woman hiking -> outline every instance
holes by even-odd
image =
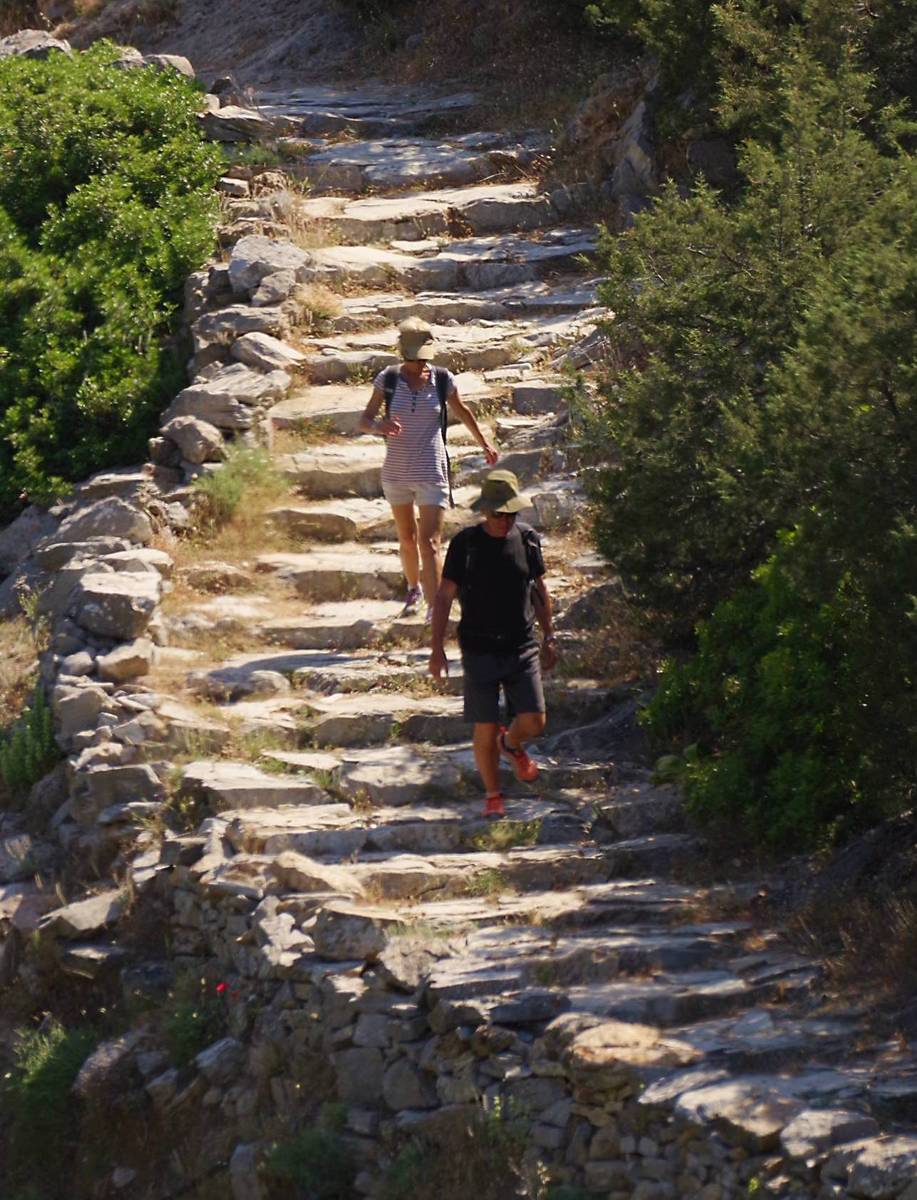
[[[379,373],[374,381],[373,392],[359,423],[360,432],[382,435],[386,442],[386,454],[382,470],[383,493],[391,507],[397,531],[401,560],[407,586],[403,617],[418,612],[422,601],[426,604],[425,620],[429,623],[442,572],[441,545],[445,509],[452,503],[445,439],[446,424],[450,413],[467,427],[483,451],[489,466],[497,462],[498,451],[486,438],[469,408],[461,401],[451,371],[430,364],[439,351],[432,327],[420,318],[409,318],[400,324],[398,347],[402,362]]]

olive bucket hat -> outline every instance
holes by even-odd
[[[420,318],[413,317],[405,320],[398,327],[399,336],[398,341],[399,352],[404,360],[422,360],[429,361],[438,353],[439,349],[432,327]]]
[[[530,506],[528,498],[520,494],[520,485],[517,477],[513,472],[506,470],[497,470],[489,473],[483,481],[481,495],[471,503],[470,508],[475,511],[497,513],[517,513]]]

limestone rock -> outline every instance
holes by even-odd
[[[57,523],[55,519],[35,505],[31,505],[6,527],[0,530],[0,577],[10,573],[20,561],[28,556],[39,541],[51,534]]]
[[[397,924],[400,919],[395,913],[387,917],[383,911],[370,909],[361,910],[345,904],[332,902],[323,906],[317,918],[312,934],[317,952],[331,961],[344,961],[359,960],[374,961],[387,943],[386,926]]]
[[[235,198],[247,198],[250,194],[251,189],[248,181],[244,179],[229,177],[222,177],[218,183],[218,190],[225,195]]]
[[[254,110],[233,105],[228,105],[216,111],[210,111],[199,114],[199,119],[205,135],[211,140],[228,143],[257,141],[267,139],[281,132],[274,120],[264,116]]]
[[[917,1177],[917,1136],[909,1135],[883,1137],[866,1146],[857,1157],[848,1186],[848,1194],[868,1200],[894,1200],[908,1184],[912,1184]]]
[[[83,541],[69,542],[60,542],[50,538],[35,551],[35,559],[43,569],[52,572],[58,571],[72,559],[85,559],[100,558],[127,550],[136,549],[127,538],[111,537],[94,537]]]
[[[808,1109],[798,1114],[782,1132],[780,1142],[784,1152],[792,1157],[805,1159],[814,1156],[836,1144],[877,1136],[879,1132],[879,1126],[875,1119],[865,1114],[831,1109]]]
[[[159,602],[163,590],[159,574],[124,573],[86,574],[78,581],[71,598],[71,609],[78,624],[93,633],[123,641],[133,640],[144,633]]]
[[[324,791],[306,778],[267,774],[248,764],[223,761],[199,761],[190,764],[183,770],[182,789],[202,793],[218,808],[242,808],[271,806],[277,804],[327,804],[328,797]]]
[[[195,351],[200,353],[214,346],[230,346],[236,339],[251,333],[275,334],[284,330],[286,322],[283,313],[276,305],[279,301],[275,301],[271,304],[257,305],[235,304],[201,316],[191,327]]]
[[[99,677],[104,681],[123,683],[140,677],[149,673],[153,662],[154,650],[152,642],[146,638],[142,638],[118,647],[106,655],[100,656],[96,661]]]
[[[148,517],[139,509],[120,498],[109,497],[81,507],[62,521],[54,536],[54,543],[77,542],[99,537],[113,537],[124,538],[131,542],[147,545],[152,537],[152,527]]]
[[[104,1093],[109,1094],[125,1083],[130,1069],[133,1053],[141,1037],[136,1031],[101,1043],[92,1052],[82,1065],[72,1088],[73,1093],[82,1100]]]
[[[179,393],[163,416],[166,425],[177,417],[195,416],[222,430],[249,429],[253,421],[252,409],[280,398],[290,387],[291,379],[284,371],[273,371],[266,375],[254,371],[242,364],[234,364],[221,369],[205,382],[193,385]]]
[[[229,275],[233,291],[238,294],[250,292],[257,288],[265,278],[282,271],[291,271],[298,282],[307,280],[311,257],[309,253],[298,248],[290,242],[272,239],[258,235],[250,235],[239,240],[233,248],[229,264]]]
[[[155,573],[166,579],[171,577],[175,561],[167,552],[149,547],[141,547],[102,555],[99,560],[101,564],[119,572],[148,572]]]
[[[291,270],[281,270],[264,277],[251,296],[251,306],[270,306],[284,303],[292,294],[297,285],[296,273]]]
[[[76,940],[94,936],[117,922],[124,908],[125,896],[120,889],[113,889],[57,909],[47,914],[40,923],[40,928],[56,936],[70,940]]]
[[[231,356],[241,362],[253,367],[267,371],[278,369],[288,371],[304,364],[307,360],[307,356],[284,342],[267,334],[261,333],[250,333],[244,335],[234,343],[231,349]]]
[[[251,587],[251,579],[242,569],[232,564],[216,561],[206,561],[193,564],[182,569],[181,578],[189,586],[197,590],[208,592],[221,592]]]
[[[55,718],[58,735],[64,742],[68,742],[76,734],[88,729],[94,729],[98,718],[107,701],[107,693],[101,689],[93,686],[84,686],[58,685],[52,691],[52,710]]]
[[[291,851],[286,851],[274,857],[268,867],[268,872],[284,891],[308,892],[336,892],[353,896],[359,895],[362,889],[353,871],[347,868],[317,862],[301,854]]]
[[[434,1107],[438,1104],[435,1090],[419,1071],[407,1059],[402,1058],[396,1060],[386,1071],[383,1078],[382,1089],[383,1098],[390,1109],[397,1112],[407,1109],[424,1109]]]
[[[332,1055],[332,1059],[337,1078],[337,1088],[339,1097],[346,1102],[365,1102],[367,1098],[377,1096],[381,1091],[384,1075],[384,1060],[381,1051],[376,1048],[351,1048]]]
[[[255,1145],[242,1143],[237,1145],[231,1156],[229,1167],[232,1200],[264,1200],[264,1192],[259,1177],[257,1151]]]
[[[60,53],[72,55],[70,44],[64,40],[55,38],[43,30],[25,29],[0,40],[0,59],[8,57],[21,57],[37,59],[44,59],[53,54]]]
[[[221,702],[235,702],[241,699],[285,694],[291,690],[290,683],[284,675],[277,671],[240,666],[219,668],[211,671],[194,671],[188,675],[186,685],[193,693]]]
[[[173,70],[190,79],[195,79],[194,69],[189,59],[181,55],[156,53],[144,56],[145,64],[160,70]]]
[[[162,433],[177,445],[183,459],[192,464],[221,461],[225,455],[224,437],[217,427],[203,420],[190,416],[175,418],[162,428]]]
[[[220,1040],[199,1053],[194,1060],[197,1068],[211,1084],[217,1086],[229,1084],[237,1079],[244,1064],[246,1052],[242,1043],[235,1038],[227,1037]]]

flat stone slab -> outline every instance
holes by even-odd
[[[301,171],[311,184],[313,193],[337,190],[355,192],[385,188],[395,189],[420,184],[461,185],[492,177],[497,171],[528,165],[535,155],[546,150],[547,142],[543,135],[530,134],[516,141],[504,134],[482,132],[447,138],[385,138],[334,145],[310,155],[302,165]]]
[[[478,235],[508,230],[529,230],[543,228],[557,222],[560,216],[548,196],[534,182],[506,183],[415,193],[402,197],[351,200],[345,197],[327,197],[303,201],[303,214],[318,224],[331,224],[349,244],[361,244],[396,240],[421,240],[454,232]]]
[[[345,331],[387,324],[395,324],[415,314],[432,324],[443,324],[450,321],[497,320],[519,320],[526,317],[549,315],[576,315],[596,307],[598,280],[591,280],[565,287],[555,287],[542,281],[534,280],[513,286],[480,291],[446,292],[421,292],[413,296],[387,292],[344,298],[342,314],[332,322],[334,328]]]
[[[383,498],[367,499],[344,497],[271,510],[271,521],[297,539],[325,542],[378,541],[395,541],[397,534],[390,506]],[[475,486],[454,489],[455,508],[444,510],[444,539],[449,538],[473,519],[468,507],[481,491]]]
[[[300,554],[277,554],[261,556],[257,561],[259,570],[275,574],[292,585],[303,595],[317,601],[346,600],[356,598],[392,598],[402,590],[403,577],[400,559],[395,551],[350,545],[338,548],[317,550]]]
[[[291,619],[280,618],[264,623],[260,628],[265,639],[296,649],[349,649],[367,646],[378,640],[386,626],[397,617],[403,606],[402,601],[388,600],[354,600],[318,605],[302,617]]]
[[[290,804],[328,804],[328,794],[309,779],[268,774],[249,764],[220,760],[203,760],[186,765],[182,772],[181,790],[203,794],[215,809],[235,809]]]
[[[523,320],[434,327],[434,334],[440,349],[437,361],[455,371],[483,371],[543,353],[563,342],[572,342],[592,327],[588,317],[551,314],[546,316],[534,316]],[[355,367],[363,366],[372,371],[383,369],[389,359],[397,360],[393,352],[397,339],[397,328],[388,328],[339,335],[317,342],[316,352],[309,360],[310,376],[314,384],[340,382],[349,377]]]
[[[266,90],[259,92],[257,98],[259,109],[267,117],[280,117],[294,120],[304,134],[325,134],[345,131],[360,136],[373,136],[417,129],[430,120],[459,113],[471,107],[476,101],[475,95],[466,91],[437,96],[422,88],[395,88],[382,85],[354,90],[324,85],[313,85],[284,92]]]
[[[344,444],[315,448],[278,458],[278,466],[304,494],[316,499],[353,496],[372,498],[382,496],[381,472],[386,450],[380,439],[367,439]]]
[[[480,237],[450,242],[447,248],[413,254],[403,249],[387,250],[379,247],[358,245],[325,247],[314,252],[308,270],[310,277],[316,281],[329,280],[350,281],[368,287],[401,287],[411,291],[472,289],[479,290],[511,286],[539,278],[543,273],[577,266],[581,256],[594,254],[598,237],[590,231],[572,228],[549,229],[539,240],[505,236]]]
[[[325,701],[309,700],[309,706],[313,714],[306,724],[314,743],[319,746],[364,746],[394,739],[425,742],[459,741],[468,734],[462,715],[462,701],[457,697],[430,697],[423,699],[390,693],[379,695],[346,696]]]

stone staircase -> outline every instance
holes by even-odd
[[[200,413],[224,435],[275,440],[274,457],[293,494],[259,516],[267,548],[254,558],[186,571],[153,620],[159,647],[150,680],[98,685],[105,735],[71,723],[71,774],[80,833],[125,871],[136,904],[165,912],[173,966],[199,971],[210,963],[255,1000],[229,1027],[252,1054],[234,1080],[218,1076],[206,1051],[193,1078],[170,1066],[145,1080],[152,1105],[173,1115],[200,1098],[235,1133],[234,1194],[253,1197],[249,1150],[283,1113],[303,1111],[300,1074],[310,1053],[328,1062],[361,1163],[358,1192],[378,1196],[393,1144],[484,1108],[523,1114],[529,1126],[528,1158],[548,1183],[615,1200],[917,1196],[917,1069],[909,1046],[871,1046],[862,1013],[826,1004],[818,968],[749,916],[765,880],[731,880],[687,826],[678,795],[657,784],[620,734],[633,703],[594,679],[551,679],[549,736],[534,751],[543,769],[534,787],[509,782],[506,820],[486,823],[460,703],[460,664],[441,693],[426,679],[426,633],[420,619],[399,617],[402,579],[389,511],[380,494],[381,442],[355,435],[369,385],[351,382],[394,361],[394,323],[414,311],[434,322],[463,394],[479,409],[533,499],[526,517],[541,529],[561,611],[603,579],[603,569],[578,541],[578,487],[567,467],[560,365],[595,328],[595,236],[566,190],[548,195],[522,174],[547,145],[542,134],[430,133],[461,120],[471,97],[318,88],[260,98],[261,117],[283,122],[294,167],[320,194],[302,206],[324,243],[304,252],[282,240],[281,207],[270,190],[226,200],[227,220],[248,229],[206,280],[194,327],[199,376],[167,416]],[[284,306],[264,298],[313,281],[345,291],[330,334],[297,336],[307,386],[279,367],[227,378],[225,362],[243,335],[285,332]],[[40,927],[64,945],[64,970],[98,979],[122,965],[117,888],[48,912]],[[484,459],[456,430],[450,440],[460,506],[475,494]],[[171,460],[184,475],[164,499],[177,504],[199,466]],[[565,640],[588,647],[591,630],[566,621]],[[249,644],[222,657],[212,647],[229,634]],[[174,812],[198,814],[191,828],[176,829]],[[155,672],[168,668],[173,685],[166,693]],[[280,224],[270,242],[259,219]],[[269,548],[279,530],[291,548]],[[449,513],[450,532],[469,514]]]

